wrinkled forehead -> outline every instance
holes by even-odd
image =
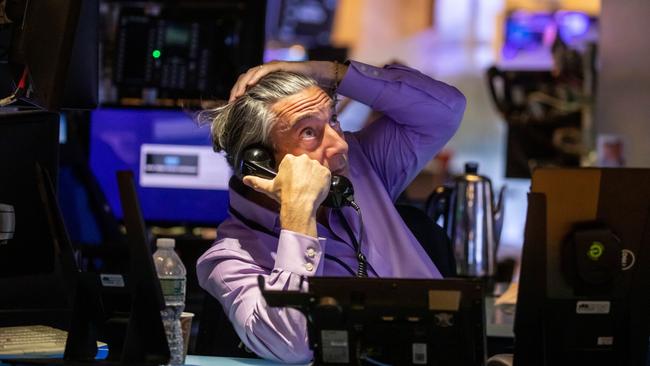
[[[271,106],[271,110],[276,117],[276,124],[284,124],[284,127],[289,127],[303,117],[311,115],[326,115],[331,112],[333,102],[329,95],[320,88],[315,85],[297,93],[279,100]]]

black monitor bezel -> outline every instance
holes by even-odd
[[[647,316],[647,310],[650,306],[650,248],[650,183],[650,170],[629,168],[543,168],[533,172],[533,190],[528,196],[528,207],[514,329],[515,337],[514,364],[532,366],[585,363],[596,365],[616,364],[623,366],[640,365],[647,361],[650,321]],[[567,265],[562,259],[564,247],[571,243],[550,243],[548,218],[558,213],[549,208],[551,199],[556,203],[553,207],[565,205],[594,205],[596,212],[577,221],[566,222],[567,228],[593,221],[606,226],[622,239],[623,248],[636,252],[635,269],[616,273],[613,282],[603,285],[599,294],[591,286],[588,292],[572,283],[570,276],[562,271],[558,264]],[[560,190],[587,190],[597,186],[597,202],[580,202],[581,198],[550,196],[545,192],[536,191],[535,179],[555,178],[554,187]],[[578,301],[594,301],[607,302],[611,309],[608,313],[589,315],[589,320],[577,314]],[[581,329],[593,333],[593,343],[600,337],[613,343],[586,348],[571,340]],[[585,180],[590,180],[589,187],[584,187]],[[567,237],[571,233],[570,229],[563,235]],[[604,334],[602,329],[610,329]],[[568,284],[571,292],[567,293]]]
[[[260,276],[258,282],[267,304],[272,307],[294,307],[306,315],[310,349],[314,349],[314,358],[317,364],[327,365],[323,357],[323,340],[321,330],[340,330],[348,333],[350,363],[355,361],[357,342],[365,338],[385,350],[391,348],[397,349],[398,340],[385,333],[386,329],[392,328],[405,334],[418,327],[425,330],[426,336],[419,338],[428,345],[428,364],[446,364],[450,362],[458,366],[484,364],[486,359],[486,348],[484,282],[480,279],[415,279],[336,277],[309,277],[309,292],[265,290],[264,279]],[[465,351],[458,354],[431,349],[435,333],[445,332],[444,328],[435,326],[436,315],[443,313],[461,322],[459,326],[451,325],[456,331],[457,345]],[[430,297],[433,291],[457,292],[459,301],[457,310],[438,309]],[[412,343],[403,340],[399,355],[388,353],[387,357],[399,357],[396,364],[404,364],[402,357],[406,351],[410,356]],[[446,332],[447,336],[453,337],[452,332]]]

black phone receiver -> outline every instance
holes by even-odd
[[[252,175],[268,179],[273,179],[277,174],[273,167],[275,166],[274,159],[268,148],[260,145],[253,145],[244,150],[238,171],[240,179],[247,175]],[[354,193],[352,184],[348,178],[340,175],[332,175],[329,194],[321,205],[332,208],[340,208],[346,205],[352,206],[356,209],[358,209],[353,197]]]

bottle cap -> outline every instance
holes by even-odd
[[[156,242],[156,246],[159,248],[174,248],[175,246],[175,239],[171,238],[158,238]]]

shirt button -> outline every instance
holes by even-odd
[[[377,76],[379,75],[379,71],[375,70],[373,72],[372,70],[372,75]]]
[[[312,248],[308,248],[306,252],[307,257],[312,258],[316,257],[315,256],[315,250]]]
[[[306,270],[310,272],[313,271],[314,267],[313,264],[309,263],[306,263],[304,266]]]
[[[360,67],[361,71],[366,71],[367,67],[365,65],[361,65]]]

